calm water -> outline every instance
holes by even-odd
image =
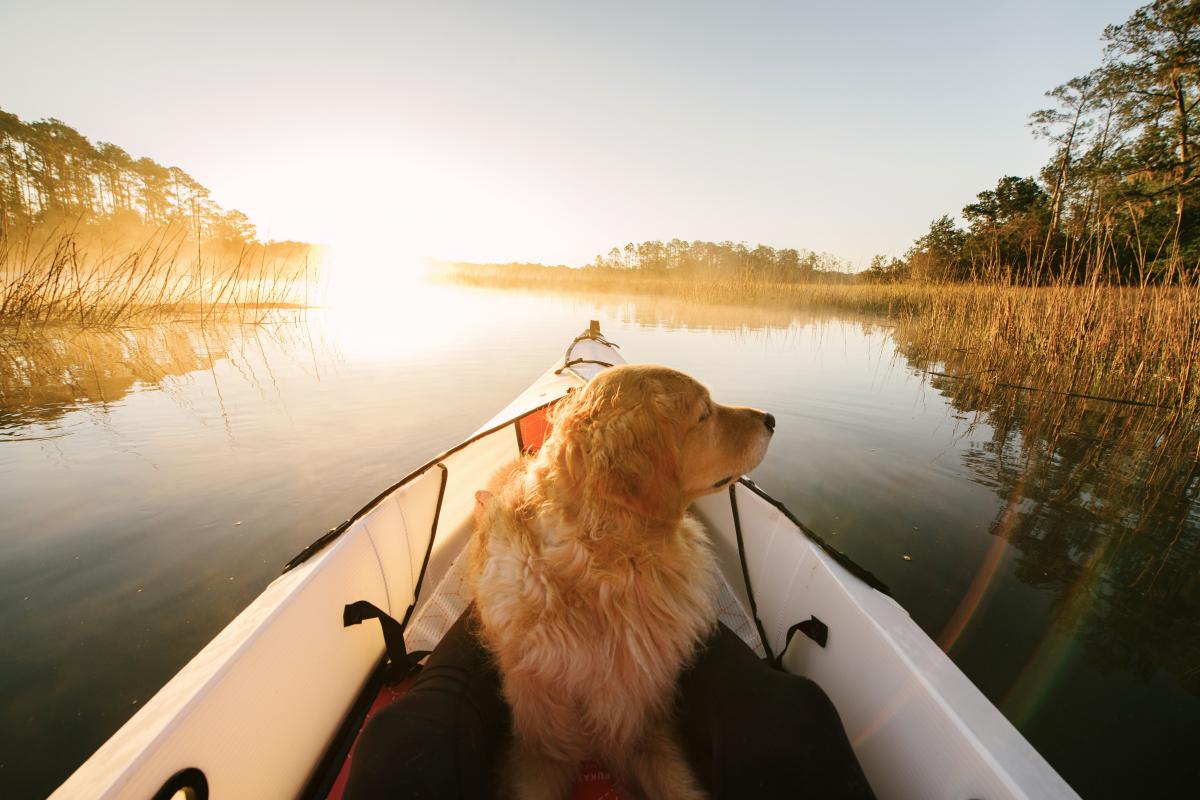
[[[1200,743],[1200,523],[1194,461],[1182,480],[1156,491],[1157,471],[1106,496],[1109,453],[1091,430],[1067,430],[1051,455],[1020,433],[1021,406],[984,412],[907,365],[886,322],[775,311],[687,306],[650,299],[622,301],[413,286],[403,295],[369,310],[331,310],[255,328],[175,325],[105,334],[55,331],[0,347],[0,797],[38,797],[53,789],[270,581],[293,554],[405,473],[469,434],[556,359],[592,317],[630,360],[666,363],[699,377],[722,402],[760,406],[776,415],[779,431],[755,479],[815,528],[890,585],[895,596],[1084,797],[1191,796],[1200,780],[1195,754]]]

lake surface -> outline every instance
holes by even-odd
[[[272,580],[291,556],[432,455],[462,440],[548,367],[593,317],[629,360],[664,363],[695,375],[723,402],[764,407],[779,420],[771,451],[752,477],[819,533],[890,585],[895,597],[1085,798],[1192,796],[1200,780],[1195,754],[1200,741],[1200,510],[1195,461],[1162,469],[1083,425],[1058,431],[1052,450],[1030,436],[1021,416],[1042,413],[1034,403],[977,409],[954,381],[937,380],[909,365],[888,321],[787,311],[687,305],[663,299],[537,295],[413,284],[370,307],[283,314],[258,327],[176,324],[107,333],[51,330],[0,343],[0,798],[44,797]]]

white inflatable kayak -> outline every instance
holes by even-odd
[[[474,494],[499,466],[542,443],[547,406],[610,365],[625,361],[594,324],[569,346],[564,362],[555,365],[471,437],[404,478],[347,521],[312,544],[55,792],[53,798],[280,798],[340,796],[347,755],[369,709],[386,701],[395,688],[382,687],[386,643],[376,623],[359,624],[364,601],[401,623],[407,653],[430,650],[467,605],[458,558],[469,536]],[[724,578],[721,619],[760,653],[780,660],[783,669],[815,679],[834,702],[865,774],[880,800],[1071,798],[1078,796],[870,575],[808,531],[789,511],[745,478],[725,491],[703,498],[693,509],[710,530]],[[391,624],[389,649],[395,656],[401,627]]]

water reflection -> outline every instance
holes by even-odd
[[[989,531],[1018,551],[1015,577],[1054,596],[1055,626],[1081,647],[1099,670],[1128,672],[1147,679],[1154,670],[1164,670],[1190,691],[1200,693],[1200,586],[1197,579],[1200,556],[1200,471],[1197,464],[1200,421],[1178,412],[994,386],[976,381],[934,377],[930,382],[958,411],[981,415],[991,433],[987,441],[964,452],[963,461],[977,481],[993,488],[1002,502]],[[1033,668],[1011,691],[1008,698],[1018,719],[1031,714],[1044,687],[1037,682],[1052,679],[1052,662]],[[968,620],[973,598],[967,597],[941,642],[950,649]],[[986,565],[979,575],[989,581]]]
[[[408,287],[372,298],[374,306],[274,317],[261,326],[179,324],[112,331],[47,329],[0,341],[0,614],[8,650],[0,656],[0,752],[16,754],[0,774],[0,796],[43,796],[267,583],[294,552],[411,468],[468,434],[551,363],[589,318],[596,318],[629,359],[665,362],[705,379],[723,400],[766,405],[781,420],[774,447],[757,476],[824,534],[883,578],[922,624],[1083,795],[1100,797],[1169,789],[1184,778],[1190,755],[1174,758],[1200,709],[1200,487],[1197,422],[1165,412],[929,375],[928,370],[965,376],[970,365],[950,351],[935,364],[906,350],[907,332],[882,319],[776,307],[705,306],[667,299]],[[81,651],[92,655],[88,671],[73,668]],[[55,458],[47,459],[43,438],[54,437]],[[127,652],[141,652],[137,669],[128,667]]]
[[[971,675],[989,681],[993,699],[1085,796],[1167,796],[1193,779],[1181,762],[1149,775],[1096,768],[1106,758],[1121,759],[1140,746],[1112,733],[1090,737],[1088,748],[1071,748],[1065,741],[1064,718],[1074,731],[1110,732],[1116,720],[1139,719],[1140,745],[1168,754],[1194,738],[1189,721],[1200,707],[1200,473],[1200,419],[1173,410],[1071,396],[1060,391],[1014,388],[982,376],[953,379],[946,375],[971,376],[971,354],[946,347],[937,363],[905,352],[910,336],[900,327],[897,352],[917,369],[936,369],[929,383],[968,421],[966,430],[978,436],[961,454],[972,479],[994,491],[999,502],[987,529],[994,539],[938,640]],[[1049,602],[1044,607],[1014,600],[1013,580],[1034,589]],[[1013,632],[1014,622],[996,619],[1001,615],[1030,614],[1024,634]],[[1044,618],[1046,626],[1039,637],[1028,636]]]
[[[210,320],[204,323],[188,321],[134,328],[109,328],[57,326],[22,330],[18,339],[0,334],[0,438],[27,440],[37,437],[30,427],[51,428],[69,412],[79,410],[102,410],[123,400],[130,392],[148,388],[171,390],[174,380],[194,373],[210,371],[219,360],[241,365],[249,360],[238,357],[253,347],[263,354],[263,338],[271,340],[272,349],[287,348],[304,350],[315,346],[304,334],[301,312],[275,311],[262,323],[252,325]],[[249,381],[270,380],[269,375],[246,374]]]
[[[790,331],[820,323],[858,323],[870,330],[893,327],[891,322],[877,316],[817,308],[800,309],[783,304],[751,306],[692,302],[668,295],[645,295],[593,294],[564,287],[559,289],[539,288],[523,290],[524,294],[552,299],[557,302],[572,301],[582,309],[591,308],[600,316],[622,324],[671,331],[741,332],[765,340]]]

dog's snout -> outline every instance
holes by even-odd
[[[769,413],[765,413],[763,419],[764,425],[770,432],[774,432],[776,424],[776,420],[773,414]]]

